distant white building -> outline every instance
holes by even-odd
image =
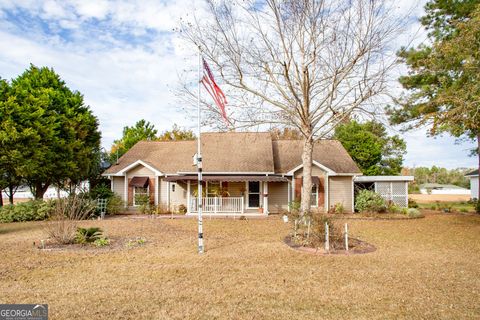
[[[44,195],[44,200],[49,199],[54,199],[67,197],[69,194],[67,191],[59,189],[51,185],[47,190]],[[20,186],[14,194],[14,199],[34,199],[34,195],[31,192],[28,186]],[[88,180],[80,184],[77,188],[77,192],[83,192],[89,190],[89,185]],[[3,190],[2,195],[3,199],[8,199],[7,191]]]
[[[467,174],[466,177],[469,178],[470,182],[471,198],[474,199],[478,199],[479,181],[479,173],[478,169]]]
[[[456,195],[470,195],[470,190],[465,188],[460,187],[455,185],[447,184],[426,183],[419,186],[420,192],[422,194],[433,194]]]

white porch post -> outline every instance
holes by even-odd
[[[128,206],[128,183],[127,174],[125,171],[124,176],[124,207],[127,208]]]
[[[287,198],[288,212],[292,211],[291,210],[291,182],[290,179],[287,183]]]
[[[158,187],[159,189],[159,178],[156,174],[155,179],[155,185],[154,190],[155,188],[154,203],[156,205],[158,205],[159,201],[158,200],[159,192]]]
[[[167,207],[169,211],[170,209],[170,182],[167,182]]]
[[[191,181],[189,180],[187,180],[187,214],[190,214],[191,212]]]
[[[264,194],[264,212],[267,216],[269,214],[268,205],[268,182],[264,182],[263,184],[264,188],[263,192]]]

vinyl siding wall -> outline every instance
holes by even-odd
[[[471,192],[471,198],[474,199],[478,198],[479,179],[479,177],[472,177],[470,178]]]
[[[288,210],[288,182],[268,182],[268,206],[270,213],[278,213],[284,210]]]
[[[353,198],[353,187],[352,182],[353,176],[331,176],[329,179],[329,206],[331,207],[338,203],[342,204],[346,212],[352,212]]]
[[[112,191],[117,195],[121,197],[121,199],[125,201],[126,200],[126,196],[124,193],[125,190],[124,189],[125,178],[122,176],[114,176],[112,177],[113,181],[113,189]]]

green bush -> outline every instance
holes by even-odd
[[[336,203],[335,205],[331,207],[328,213],[333,214],[341,214],[345,213],[345,211],[344,207],[342,203]]]
[[[114,195],[113,191],[108,186],[101,184],[96,186],[90,190],[89,195],[90,199],[96,200],[97,199],[109,199],[113,197]]]
[[[361,190],[358,194],[355,200],[355,209],[360,212],[373,212],[382,213],[386,211],[386,204],[383,198],[378,194],[373,191],[367,190]]]
[[[407,211],[407,215],[411,218],[416,218],[425,216],[417,209],[413,208],[409,208]]]
[[[4,206],[0,208],[0,222],[8,223],[11,222],[38,221],[48,219],[52,212],[54,207],[54,201],[31,200],[26,202],[15,204],[17,205],[10,205]]]
[[[411,208],[417,208],[419,207],[417,202],[413,199],[412,198],[408,198],[408,207]]]
[[[102,238],[97,239],[93,242],[95,246],[100,247],[106,246],[110,244],[110,240],[107,238],[102,237]]]
[[[116,194],[114,194],[108,201],[106,210],[107,214],[117,214],[122,211],[122,210],[124,207],[124,202],[121,198],[121,197]]]
[[[102,238],[102,231],[100,228],[96,227],[92,227],[90,228],[77,228],[76,234],[75,237],[75,242],[81,244],[91,243],[94,242],[99,239]]]
[[[480,214],[480,200],[476,200],[475,209],[476,213]]]

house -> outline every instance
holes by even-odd
[[[478,169],[476,170],[471,172],[466,175],[467,179],[468,177],[470,181],[470,185],[471,197],[473,199],[478,199],[479,195],[478,193],[479,187],[479,171]]]
[[[288,210],[290,201],[300,198],[302,185],[302,158],[303,142],[299,140],[286,140],[272,141],[269,133],[228,132],[230,133],[204,133],[201,138],[202,146],[204,193],[202,198],[204,211],[207,215],[263,215]],[[111,189],[122,198],[129,209],[135,209],[141,196],[149,198],[152,204],[165,206],[176,212],[182,205],[186,207],[187,214],[195,214],[197,209],[197,180],[196,169],[192,160],[197,150],[197,141],[172,141],[168,142],[148,141],[141,141],[134,146],[103,174],[111,180]],[[313,151],[312,186],[312,206],[324,211],[336,204],[342,204],[346,211],[352,212],[354,206],[353,193],[353,178],[362,173],[340,143],[334,140],[321,140],[316,143]]]
[[[466,195],[470,194],[470,190],[454,185],[448,184],[426,183],[419,186],[420,192],[422,194],[430,194],[453,195]]]

